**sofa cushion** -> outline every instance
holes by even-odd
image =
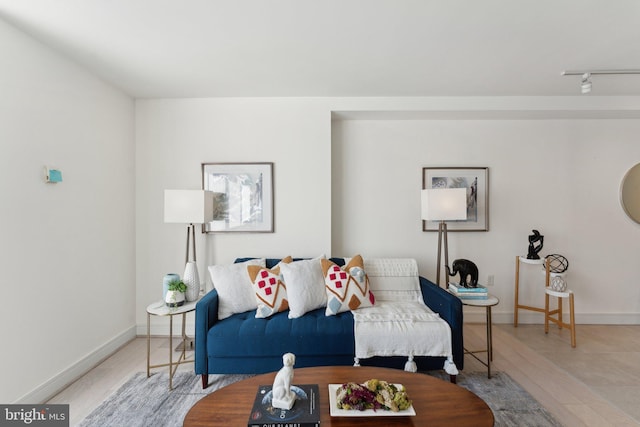
[[[241,263],[236,263],[229,265],[215,265],[208,268],[213,285],[218,293],[219,298],[218,319],[224,319],[234,314],[257,309],[257,305],[251,282],[247,273],[247,265],[257,265],[265,267],[265,259],[254,259]]]
[[[257,304],[256,317],[261,318],[266,318],[278,312],[288,310],[288,299],[285,285],[281,275],[279,265],[271,269],[255,265],[249,265],[247,269],[254,291]],[[280,263],[287,263],[292,262],[292,257],[286,257]]]
[[[321,262],[324,256],[312,259],[296,261],[289,264],[282,264],[280,268],[282,274],[287,288],[287,292],[289,303],[289,318],[294,319],[302,316],[308,312],[325,306],[327,300]]]
[[[253,311],[237,314],[218,322],[209,331],[207,337],[207,353],[209,357],[241,357],[272,356],[281,358],[282,354],[290,352],[297,356],[334,355],[348,355],[352,357],[355,353],[353,330],[353,316],[349,311],[333,316],[325,316],[324,309],[320,308],[307,313],[300,318],[289,319],[286,312],[277,313],[266,319],[256,318]]]
[[[369,287],[369,280],[363,268],[363,259],[359,254],[349,260],[349,263],[342,269],[330,260],[321,260],[325,283],[325,288],[327,296],[327,304],[325,312],[327,316],[350,310],[355,310],[362,307],[369,307],[374,305],[375,301],[374,296]]]

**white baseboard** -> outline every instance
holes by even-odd
[[[136,337],[136,331],[134,325],[121,333],[106,343],[96,349],[74,364],[18,399],[14,404],[25,404],[44,403],[80,377],[96,366],[119,349],[124,345]]]
[[[635,325],[640,324],[640,314],[632,313],[576,313],[576,324],[625,325]],[[465,308],[463,316],[465,322],[474,323],[486,323],[486,312],[484,308]],[[519,324],[544,324],[544,314],[520,309],[518,319]],[[492,322],[495,324],[513,324],[513,312],[498,312],[495,307],[492,311]],[[151,336],[169,336],[169,326],[168,321],[161,323],[163,324],[151,322],[150,332]],[[147,328],[146,324],[138,324],[136,328],[137,335],[141,337],[146,337],[147,332]],[[186,335],[194,337],[195,324],[191,322],[187,321],[186,326]],[[181,330],[180,320],[174,321],[173,336],[180,336]],[[563,318],[568,322],[568,311]]]
[[[182,316],[177,315],[175,316],[150,316],[150,336],[169,336],[171,319],[173,319],[173,336],[180,336],[182,328]],[[194,311],[186,313],[185,331],[186,335],[193,337],[195,332],[195,313]],[[136,332],[139,337],[146,337],[147,333],[147,325],[146,320],[142,323],[138,323],[136,326]]]
[[[636,325],[640,323],[640,314],[636,313],[576,313],[575,318],[577,324],[620,325]],[[544,313],[533,312],[524,310],[520,310],[518,314],[518,324],[544,324]],[[464,321],[471,323],[482,323],[486,322],[486,314],[485,309],[464,310]],[[495,324],[513,324],[514,318],[513,312],[497,312],[494,307],[492,311],[492,322]],[[568,310],[565,310],[564,320],[568,322]]]
[[[170,329],[168,321],[163,324],[151,324],[150,331],[150,336],[169,336]],[[181,320],[175,319],[173,327],[173,336],[181,336]],[[140,337],[146,337],[147,333],[147,328],[146,324],[141,325],[139,323],[136,328],[137,335]],[[187,322],[185,326],[185,333],[189,336],[193,337],[195,329],[195,323]]]

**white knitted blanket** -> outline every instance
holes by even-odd
[[[444,369],[453,376],[458,373],[452,359],[451,331],[449,325],[428,307],[423,303],[420,291],[416,260],[397,259],[378,259],[365,261],[365,270],[370,279],[372,289],[376,298],[376,304],[372,307],[363,308],[353,311],[356,360],[378,356],[406,356],[411,360],[414,356],[438,356],[447,358]]]
[[[355,344],[356,358],[367,358],[375,356],[451,356],[451,333],[449,325],[435,313],[422,303],[416,302],[396,302],[380,301],[375,306],[360,309],[353,312],[354,318]]]

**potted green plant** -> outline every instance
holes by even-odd
[[[185,294],[187,287],[182,280],[172,280],[168,285],[168,289],[165,298],[165,304],[170,307],[178,307],[183,305],[185,301]]]

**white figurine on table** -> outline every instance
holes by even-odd
[[[295,363],[295,355],[291,353],[287,353],[283,355],[283,366],[276,375],[272,389],[272,406],[275,408],[290,410],[294,405],[296,398],[296,394],[291,389],[294,372],[293,367]]]

